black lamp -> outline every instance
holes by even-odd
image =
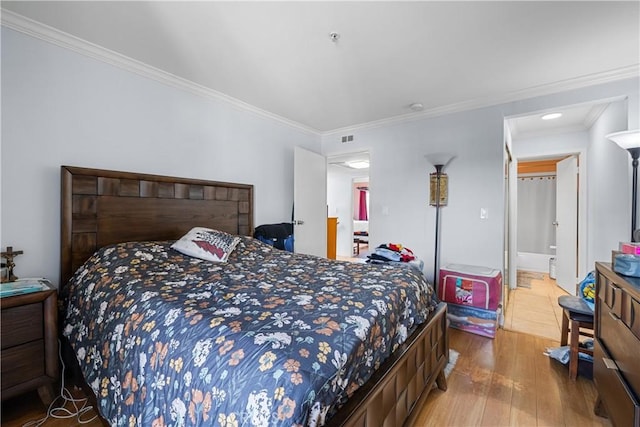
[[[632,165],[633,169],[632,176],[632,198],[631,221],[631,241],[634,242],[634,231],[636,230],[637,194],[637,183],[638,179],[637,172],[640,154],[640,130],[632,130],[613,133],[605,136],[609,139],[613,141],[621,147],[627,150],[630,154],[632,158]]]
[[[436,153],[424,156],[435,168],[437,172],[430,174],[430,205],[436,206],[435,235],[434,262],[434,286],[438,286],[439,262],[440,217],[440,208],[447,204],[448,194],[448,180],[446,174],[442,171],[451,161],[455,156],[448,153]]]

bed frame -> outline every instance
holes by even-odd
[[[203,226],[241,235],[250,235],[253,231],[253,186],[249,185],[135,173],[61,166],[61,266],[60,291],[75,272],[99,247],[114,243],[139,240],[176,240],[195,226]],[[448,341],[445,303],[440,303],[436,310],[376,372],[371,379],[352,396],[347,403],[327,424],[333,426],[383,426],[388,427],[412,425],[434,383],[442,390],[447,389],[444,371],[448,358]]]

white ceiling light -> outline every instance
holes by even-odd
[[[369,167],[369,162],[360,160],[361,161],[350,161],[345,163],[347,166],[356,169],[364,169]]]
[[[425,110],[424,109],[424,107],[422,103],[414,103],[410,105],[410,109],[413,111],[417,112]]]
[[[546,114],[541,117],[542,120],[551,120],[556,119],[562,116],[562,113],[556,112],[554,113],[550,113]]]

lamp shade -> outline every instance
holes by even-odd
[[[606,135],[606,138],[610,139],[621,147],[625,149],[636,148],[640,147],[640,130],[629,130],[625,131],[617,132]]]
[[[439,166],[444,167],[456,156],[452,154],[440,152],[441,153],[435,153],[427,155],[425,157],[429,163],[430,163],[434,166]]]

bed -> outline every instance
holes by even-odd
[[[249,185],[62,166],[61,173],[62,189],[60,294],[63,346],[73,355],[84,384],[94,393],[100,414],[112,425],[308,425],[391,426],[410,425],[434,384],[446,391],[444,370],[448,357],[446,304],[436,301],[434,291],[414,269],[349,263],[280,251],[251,237],[253,222],[253,187]],[[171,245],[194,227],[205,227],[236,236],[238,241],[225,263],[213,263],[179,253]]]
[[[360,255],[360,245],[362,244],[368,246],[369,240],[368,225],[368,221],[354,220],[353,223],[353,239],[355,247],[354,252],[356,255]]]

